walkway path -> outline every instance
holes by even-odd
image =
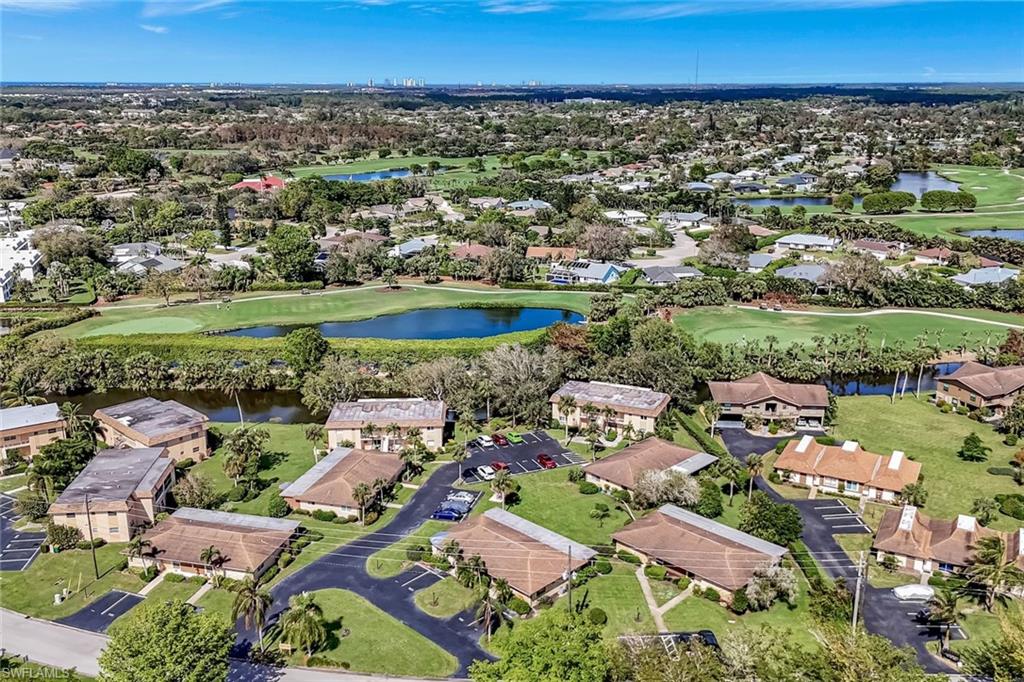
[[[152,580],[147,583],[142,589],[138,591],[138,595],[145,597],[160,584],[164,581],[168,574],[167,572],[161,572]]]
[[[213,589],[213,581],[208,580],[191,596],[185,602],[194,606],[198,604],[199,600],[208,592]]]
[[[663,617],[663,612],[659,607],[654,597],[643,566],[639,566],[635,573],[636,577],[640,584],[642,592],[652,617],[659,632],[666,632],[667,630]]]
[[[764,311],[773,314],[782,314],[829,317],[869,317],[894,314],[903,314],[924,315],[1016,329],[1024,329],[1024,325],[985,319],[952,313],[948,313],[922,309],[882,308],[867,311],[845,312],[818,311],[791,309],[784,309],[780,311]],[[757,306],[747,305],[736,305],[735,307],[747,310],[763,310]]]

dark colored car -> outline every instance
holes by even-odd
[[[541,453],[535,458],[538,464],[545,469],[553,469],[557,467],[557,463],[547,454]]]
[[[496,471],[503,470],[509,470],[509,464],[505,462],[496,460],[491,463],[491,467]]]
[[[431,515],[431,519],[447,521],[460,521],[464,515],[453,509],[438,509]]]
[[[468,513],[472,505],[468,502],[460,500],[446,500],[438,505],[438,509],[453,510],[463,514]]]
[[[685,644],[695,640],[702,643],[707,646],[718,649],[720,646],[714,633],[709,630],[701,630],[696,632],[681,632],[673,633],[676,637],[678,641]]]
[[[500,434],[493,434],[491,438],[496,445],[501,446],[507,446],[509,443],[508,439],[504,436]]]

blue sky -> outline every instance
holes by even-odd
[[[336,83],[411,76],[432,83],[517,83],[533,79],[546,83],[692,83],[698,48],[701,83],[1024,81],[1024,2],[915,0],[369,0],[176,0],[158,1],[78,0],[0,0],[0,81],[273,82]]]

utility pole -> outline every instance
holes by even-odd
[[[856,633],[860,598],[865,560],[863,549],[859,554],[857,568],[857,579],[855,589],[852,622],[851,626],[855,634]]]
[[[91,516],[89,506],[89,496],[87,492],[85,495],[85,509],[87,526],[93,565],[95,578],[98,580],[100,577],[98,570],[98,565],[96,557],[95,546],[93,537]]]

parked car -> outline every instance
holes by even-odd
[[[492,439],[495,444],[499,446],[506,446],[510,443],[507,438],[501,434],[493,434]]]
[[[431,514],[431,518],[436,520],[451,521],[460,521],[464,515],[453,509],[437,509]]]
[[[557,467],[557,464],[553,458],[548,455],[544,453],[540,453],[536,458],[537,463],[544,469],[553,469]]]
[[[456,500],[447,500],[438,505],[438,509],[454,510],[462,514],[465,514],[469,512],[471,508],[471,504],[468,502]]]
[[[524,442],[524,440],[521,434],[517,432],[509,432],[506,436],[507,441],[512,444],[520,444]]]
[[[502,461],[496,460],[491,463],[491,467],[496,471],[503,470],[509,470],[509,464]]]
[[[892,589],[893,594],[899,599],[904,600],[926,601],[934,597],[935,593],[934,588],[928,585],[912,584],[898,586]]]
[[[491,437],[484,435],[479,435],[475,440],[476,444],[481,447],[489,447],[495,444]]]
[[[460,501],[472,504],[471,503],[478,497],[473,493],[466,491],[457,491],[449,494],[445,500]]]
[[[489,481],[494,479],[495,475],[495,471],[492,467],[484,465],[478,468],[476,472],[477,477],[485,481]]]

